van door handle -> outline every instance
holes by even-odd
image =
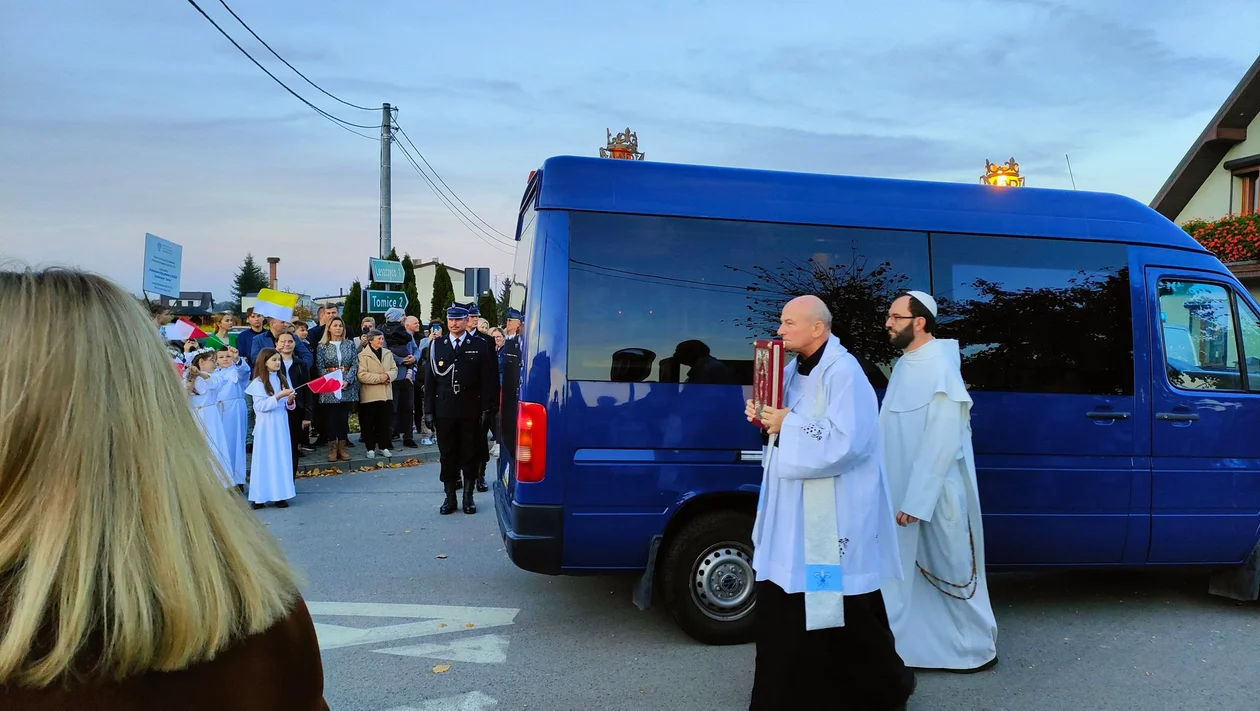
[[[1086,416],[1091,419],[1100,420],[1124,420],[1130,418],[1130,413],[1126,412],[1104,411],[1091,411],[1086,413]]]
[[[1157,413],[1155,416],[1157,420],[1179,422],[1185,422],[1196,421],[1200,419],[1199,414],[1189,413]]]

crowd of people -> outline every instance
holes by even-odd
[[[257,509],[269,504],[283,509],[296,494],[293,484],[301,458],[327,443],[329,463],[351,460],[350,417],[356,411],[366,458],[391,457],[400,439],[403,447],[438,444],[437,427],[432,417],[425,418],[425,382],[434,343],[444,336],[444,325],[436,320],[423,329],[420,320],[395,307],[387,311],[381,329],[371,315],[363,318],[354,337],[335,306],[320,306],[314,328],[303,321],[268,318],[251,308],[245,315],[246,328],[231,341],[236,315],[225,312],[212,317],[208,338],[168,343],[174,361],[181,369],[189,402],[222,467],[225,484],[237,487]],[[499,382],[502,377],[502,349],[509,339],[505,331],[482,318],[475,304],[458,305],[462,329],[485,341],[496,356]],[[478,433],[485,443],[477,443],[479,466],[472,485],[485,492],[485,466],[497,450],[492,423]],[[338,393],[315,393],[305,387],[310,381],[338,370],[344,384]],[[156,303],[151,308],[152,321],[160,327],[171,319],[168,310]],[[508,320],[507,331],[519,328],[519,317]]]

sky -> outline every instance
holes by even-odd
[[[398,122],[446,184],[486,223],[510,236],[528,173],[551,155],[597,155],[608,130],[634,129],[647,160],[976,183],[987,161],[1018,160],[1029,186],[1118,192],[1148,203],[1256,56],[1260,5],[1252,0],[906,0],[892,4],[826,0],[643,0],[633,3],[561,0],[450,2],[427,0],[228,0],[228,5],[282,56],[326,90],[358,106],[397,105]],[[335,294],[366,274],[367,258],[378,252],[379,112],[351,109],[320,93],[277,61],[215,0],[198,4],[272,72],[311,103],[354,124],[372,141],[340,129],[289,95],[233,47],[185,0],[45,0],[27,3],[0,2],[0,259],[35,265],[68,264],[100,272],[139,293],[146,231],[183,245],[183,291],[208,291],[225,301],[244,254],[280,257],[279,286],[314,296]],[[392,244],[416,258],[509,272],[510,252],[458,221],[394,147]]]

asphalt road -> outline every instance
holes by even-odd
[[[480,494],[479,514],[439,517],[441,494],[436,465],[299,480],[297,498],[287,510],[269,508],[258,512],[307,579],[303,589],[319,627],[326,679],[326,697],[332,709],[351,711],[468,711],[518,709],[560,711],[596,709],[725,710],[746,708],[754,659],[753,647],[705,647],[681,634],[663,610],[638,611],[631,602],[632,578],[545,577],[515,569],[503,552],[489,494]],[[1207,596],[1205,580],[1160,573],[991,574],[990,586],[1000,627],[998,668],[973,676],[923,672],[909,708],[951,710],[1215,709],[1250,711],[1260,708],[1260,607]]]

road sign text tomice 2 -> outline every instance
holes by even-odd
[[[400,291],[368,290],[362,290],[362,312],[366,314],[380,314],[394,307],[405,309],[409,302],[405,293]]]

